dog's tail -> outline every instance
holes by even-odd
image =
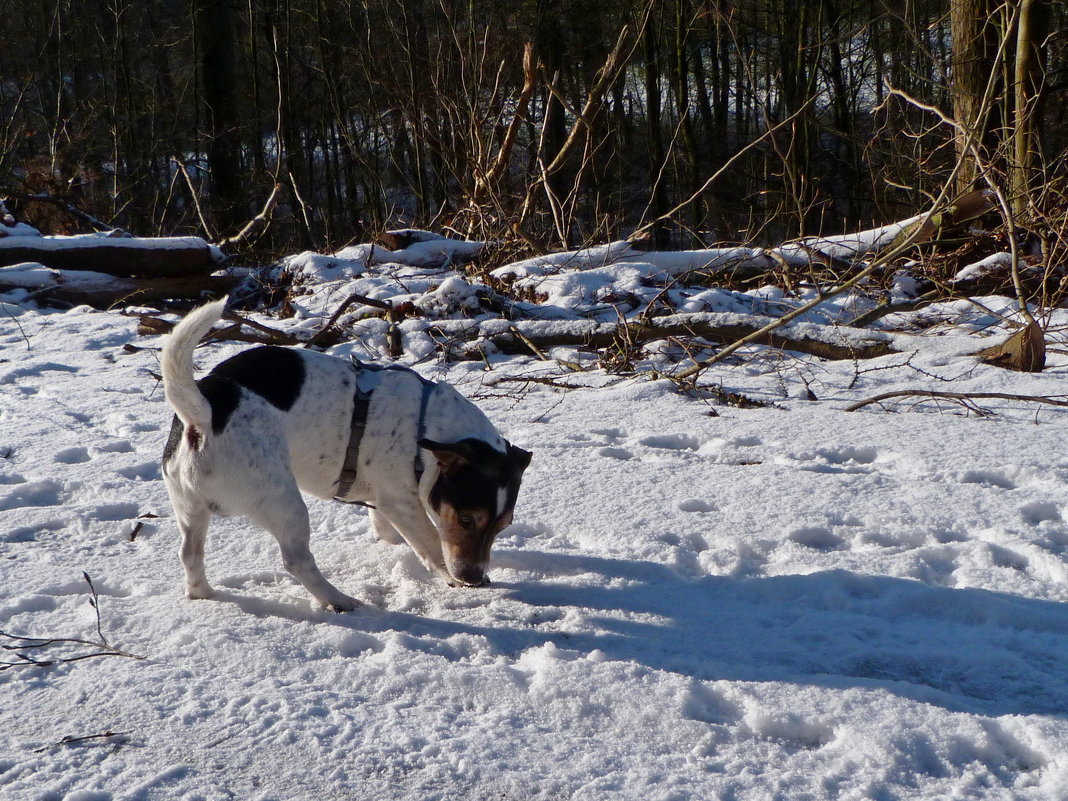
[[[164,340],[160,361],[166,399],[186,428],[203,434],[211,430],[212,413],[208,401],[200,391],[194,378],[193,352],[199,342],[222,315],[227,299],[223,298],[195,309],[184,318]]]

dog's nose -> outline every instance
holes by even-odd
[[[466,586],[471,587],[487,586],[490,582],[483,569],[478,566],[467,566],[458,571],[456,578]]]

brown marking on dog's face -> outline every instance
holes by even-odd
[[[488,583],[485,572],[489,563],[491,547],[496,536],[511,523],[522,475],[531,458],[530,453],[509,444],[507,452],[501,453],[480,440],[467,439],[447,445],[423,439],[420,444],[433,453],[438,463],[440,474],[431,491],[429,500],[436,517],[435,522],[440,534],[447,570],[456,581],[467,586],[478,586]]]

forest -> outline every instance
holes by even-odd
[[[526,253],[626,238],[651,240],[659,248],[702,247],[714,242],[777,244],[788,238],[855,231],[917,213],[937,199],[979,187],[998,191],[998,210],[1031,230],[1063,230],[1068,111],[1064,102],[1066,5],[1045,0],[613,0],[528,0],[507,4],[468,0],[188,0],[0,0],[5,44],[0,51],[0,193],[13,213],[47,233],[78,233],[94,227],[119,227],[140,236],[193,234],[215,242],[232,236],[258,214],[271,223],[245,250],[259,260],[299,248],[329,251],[397,226],[421,226],[453,236],[514,243]]]

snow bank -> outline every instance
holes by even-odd
[[[364,509],[309,499],[313,550],[325,574],[366,606],[346,616],[326,613],[284,571],[273,539],[241,518],[213,521],[206,566],[220,597],[210,602],[183,599],[176,528],[158,464],[172,417],[158,382],[158,340],[136,336],[136,320],[117,313],[39,311],[27,297],[57,273],[35,264],[0,269],[0,282],[19,287],[0,297],[0,630],[11,634],[107,642],[141,658],[99,657],[38,667],[17,657],[64,660],[86,655],[85,643],[56,643],[0,656],[0,798],[76,801],[387,798],[402,801],[601,799],[1011,799],[1061,801],[1068,776],[1068,465],[1063,446],[1068,410],[1004,401],[983,401],[982,419],[950,401],[916,401],[846,413],[852,402],[897,389],[925,389],[1063,395],[1068,359],[1054,348],[1043,374],[1017,374],[982,364],[970,353],[1007,333],[1012,299],[959,300],[886,316],[867,338],[893,341],[900,353],[863,362],[829,362],[753,345],[704,373],[695,392],[681,395],[670,381],[569,369],[599,358],[576,347],[555,350],[567,364],[490,354],[481,362],[445,363],[433,336],[503,332],[520,316],[531,333],[589,330],[654,312],[712,323],[772,318],[816,296],[815,287],[732,290],[685,285],[677,276],[770,257],[756,249],[642,254],[623,242],[509,264],[494,277],[526,292],[512,301],[454,266],[483,245],[433,239],[390,251],[364,246],[291,256],[293,318],[262,322],[311,335],[353,293],[422,311],[396,324],[409,361],[430,378],[450,381],[481,406],[509,439],[534,453],[514,519],[495,544],[489,588],[452,590],[429,576],[409,548],[375,541]],[[875,301],[853,293],[833,299],[791,325],[792,332],[839,343],[851,332],[839,326]],[[350,337],[333,352],[373,359],[385,351],[390,325],[374,307],[355,305],[341,323]],[[635,355],[642,369],[666,371],[694,354],[666,339]],[[201,372],[244,346],[213,342],[196,352]],[[897,234],[885,231],[836,246],[857,253]],[[1051,312],[1050,332],[1068,325],[1068,311]],[[908,294],[909,276],[897,277],[895,293]],[[95,610],[83,570],[99,594]]]
[[[915,354],[888,356],[865,366],[758,355],[737,366],[717,366],[705,379],[772,406],[744,410],[678,395],[666,381],[624,380],[598,373],[559,376],[555,366],[522,358],[419,368],[473,396],[511,440],[535,452],[512,526],[498,538],[489,589],[457,590],[436,583],[407,548],[376,542],[363,509],[312,500],[313,550],[330,579],[368,604],[359,612],[336,616],[315,608],[283,570],[271,537],[240,518],[214,521],[207,567],[220,592],[216,602],[182,598],[176,533],[158,465],[170,418],[155,374],[157,341],[136,337],[134,319],[80,309],[61,315],[7,302],[0,318],[0,629],[23,635],[97,639],[96,618],[81,571],[92,576],[107,641],[145,659],[105,658],[0,671],[0,799],[305,798],[475,799],[891,798],[1061,799],[1068,776],[1068,525],[1064,411],[994,401],[985,420],[945,403],[845,414],[847,403],[896,387],[922,387],[1062,394],[1068,365],[1058,353],[1042,375],[1022,375],[983,366],[932,336]],[[436,295],[448,303],[470,297],[468,284],[446,277]],[[241,348],[217,343],[197,352],[201,370]],[[31,655],[77,656],[82,648],[35,649]],[[564,391],[538,380],[560,383],[601,388]]]

